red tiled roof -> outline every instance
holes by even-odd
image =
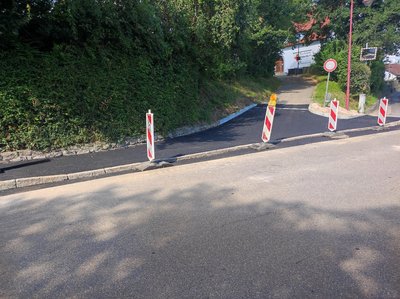
[[[396,76],[400,76],[400,64],[386,64],[385,66],[385,70]]]
[[[293,22],[294,27],[296,32],[302,32],[310,30],[312,27],[316,22],[316,20],[311,18],[310,20],[304,23],[299,23]]]
[[[310,31],[315,24],[317,24],[317,20],[312,17],[312,14],[308,14],[308,16],[309,20],[307,22],[303,23],[299,23],[293,22],[293,26],[294,26],[296,32],[301,32]],[[316,32],[311,32],[308,36],[309,40],[313,41],[317,40],[321,38]],[[330,24],[330,20],[328,16],[326,16],[323,22],[320,22],[319,26],[321,29],[329,25]]]

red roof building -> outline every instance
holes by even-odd
[[[315,41],[326,37],[324,36],[319,36],[318,33],[314,32],[308,33],[317,23],[317,19],[313,18],[312,14],[308,14],[308,16],[309,20],[307,22],[303,23],[299,23],[293,22],[293,24],[294,28],[297,33],[307,33],[308,38],[306,38],[310,41]],[[330,20],[329,17],[325,17],[324,21],[320,22],[319,24],[319,28],[322,29],[330,24]]]
[[[385,64],[385,70],[390,73],[396,76],[396,77],[400,77],[400,64]]]
[[[275,73],[288,75],[301,73],[305,69],[311,66],[314,62],[314,55],[320,51],[321,45],[320,40],[326,37],[322,36],[312,30],[318,24],[319,28],[322,29],[330,24],[330,20],[328,16],[320,24],[311,14],[308,14],[308,21],[304,23],[292,23],[294,28],[297,33],[301,33],[305,37],[296,41],[296,44],[291,43],[287,43],[281,53],[281,57],[275,64]]]

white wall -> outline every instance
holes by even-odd
[[[284,63],[284,73],[287,74],[289,69],[293,69],[297,68],[297,62],[295,58],[298,52],[301,59],[299,64],[299,68],[307,67],[311,66],[314,62],[314,55],[320,51],[321,45],[319,41],[316,41],[311,44],[306,46],[302,44],[296,45],[292,47],[287,47],[282,50],[282,55]]]
[[[396,64],[400,63],[400,55],[386,55],[383,61],[385,62],[383,63],[392,64]]]
[[[384,80],[387,81],[394,81],[398,78],[395,75],[387,71],[385,71],[385,75]]]

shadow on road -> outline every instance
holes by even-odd
[[[278,297],[283,298],[300,298],[369,297],[379,298],[400,296],[400,278],[390,274],[399,272],[399,252],[392,250],[399,245],[399,206],[357,211],[343,211],[313,207],[304,202],[285,203],[266,196],[245,205],[235,197],[236,188],[218,189],[199,183],[195,188],[187,189],[176,188],[170,193],[156,189],[136,194],[128,187],[123,193],[117,188],[99,189],[87,196],[72,192],[70,196],[53,198],[49,195],[40,197],[17,195],[0,206],[0,286],[0,296],[25,298],[32,297],[62,297],[97,298],[124,297],[149,298],[197,298],[201,297],[248,298]]]

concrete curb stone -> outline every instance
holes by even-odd
[[[4,191],[6,190],[13,189],[17,188],[16,181],[15,179],[11,179],[13,180],[1,181],[0,182],[0,191]]]
[[[132,163],[134,164],[129,164],[117,166],[112,167],[104,168],[105,173],[107,174],[111,174],[118,173],[126,171],[133,171],[137,170],[141,163]]]
[[[309,112],[310,112],[317,115],[325,117],[329,117],[329,112],[325,112],[323,111],[323,107],[320,106],[315,103],[311,103],[308,107]],[[366,114],[364,114],[344,115],[340,113],[340,110],[338,114],[338,119],[352,119],[364,116]]]
[[[201,158],[214,156],[226,153],[233,152],[239,150],[251,148],[253,146],[258,145],[258,143],[254,143],[256,144],[249,144],[236,146],[228,148],[221,149],[204,152],[192,154],[181,156],[176,158],[176,161],[182,161]]]
[[[254,144],[251,148],[258,151],[262,151],[275,148],[277,146],[269,143],[262,143],[264,142],[258,144]]]
[[[137,170],[142,171],[142,172],[145,171],[157,169],[162,168],[169,167],[173,166],[173,164],[169,162],[165,161],[154,161],[150,162],[145,162],[138,165]]]
[[[16,187],[18,188],[27,187],[35,185],[39,185],[43,184],[60,182],[68,180],[68,176],[65,174],[61,174],[63,175],[58,175],[44,176],[36,177],[22,178],[16,179]]]
[[[66,176],[68,176],[68,180],[72,180],[86,178],[94,177],[106,174],[105,170],[103,169],[97,169],[99,170],[94,170],[81,172],[69,174]]]
[[[349,138],[349,135],[347,135],[341,131],[337,132],[327,132],[321,135],[324,137],[330,138],[333,139],[344,139]]]

